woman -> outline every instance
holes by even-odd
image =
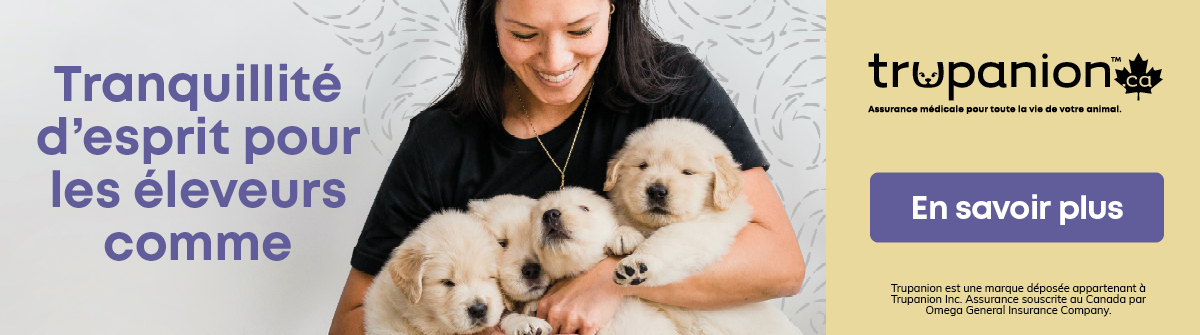
[[[574,280],[555,284],[539,304],[538,313],[560,333],[593,334],[610,320],[622,296],[630,295],[667,304],[696,308],[719,308],[796,294],[804,278],[804,261],[785,212],[764,170],[769,166],[728,96],[693,55],[660,39],[646,27],[638,0],[465,0],[462,9],[467,41],[457,85],[412,121],[379,190],[351,260],[353,266],[335,313],[330,334],[362,334],[362,301],[366,289],[390,253],[417,224],[434,212],[448,207],[464,208],[468,200],[509,193],[537,197],[568,184],[601,191],[608,159],[621,147],[627,134],[653,120],[666,117],[685,117],[708,125],[727,145],[744,168],[745,194],[755,209],[753,222],[740,232],[728,255],[693,277],[675,284],[651,288],[617,286],[610,277],[617,258],[609,258]]]

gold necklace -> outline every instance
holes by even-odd
[[[522,111],[530,129],[534,133],[535,137],[554,166],[560,173],[560,189],[565,188],[565,171],[569,162],[574,147],[584,119],[592,91],[593,86],[589,88],[588,94],[585,100],[583,111],[569,150],[568,155],[561,168],[557,163],[544,144],[541,140],[536,129],[533,124],[519,90],[516,77],[514,73],[513,85],[522,109]]]

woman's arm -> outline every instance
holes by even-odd
[[[364,334],[363,317],[363,311],[362,307],[366,292],[374,279],[371,275],[353,268],[351,268],[350,272],[335,311],[329,333],[331,335],[357,335]]]
[[[645,299],[678,306],[705,309],[714,309],[794,295],[798,292],[804,278],[805,268],[803,257],[785,210],[763,168],[754,168],[743,172],[745,182],[743,191],[754,210],[752,222],[739,233],[729,252],[719,260],[695,275],[681,282],[657,287],[621,287],[610,280],[616,258],[606,259],[591,270],[572,281],[561,283],[539,303],[538,314],[562,333],[592,334],[611,319],[622,295],[634,295]]]

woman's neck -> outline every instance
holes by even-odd
[[[576,110],[586,97],[591,84],[570,103],[562,105],[550,105],[542,102],[518,79],[513,79],[510,74],[509,80],[503,91],[503,95],[505,110],[505,117],[502,122],[506,131],[515,137],[522,139],[527,139],[546,133],[562,124]],[[517,85],[512,85],[513,80],[517,81]],[[531,123],[534,129],[530,129]]]

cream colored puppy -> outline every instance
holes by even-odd
[[[530,213],[538,201],[528,197],[516,195],[501,195],[485,200],[473,200],[468,205],[468,213],[482,220],[504,250],[499,262],[499,281],[501,289],[504,294],[506,311],[500,322],[500,327],[507,335],[549,335],[552,327],[544,320],[535,317],[537,302],[545,293],[549,285],[549,278],[541,269],[541,265],[536,256],[532,239],[532,226],[534,222],[530,221]]]
[[[572,278],[588,270],[606,257],[606,250],[610,252],[633,249],[642,238],[639,232],[618,225],[610,204],[606,199],[589,190],[575,187],[569,187],[562,190],[550,193],[540,198],[529,221],[536,222],[533,226],[533,238],[536,253],[541,261],[545,272],[553,280]],[[678,334],[676,327],[659,306],[634,297],[627,297],[622,299],[611,321],[599,331],[600,335],[619,334],[648,334],[663,335]]]
[[[480,220],[463,212],[451,210],[433,215],[412,232],[393,252],[391,257],[368,290],[364,304],[364,324],[367,334],[380,335],[428,335],[473,334],[498,324],[503,308],[503,301],[497,281],[497,262],[502,249]]]
[[[740,167],[722,141],[705,126],[691,121],[678,119],[662,119],[636,131],[627,138],[625,145],[609,163],[608,175],[604,188],[613,201],[622,222],[649,235],[632,254],[618,263],[614,270],[614,281],[621,285],[658,286],[678,282],[697,273],[727,253],[739,231],[749,223],[753,210],[741,192],[743,183]],[[798,330],[779,309],[762,302],[717,311],[702,311],[664,306],[668,316],[680,325],[680,332],[686,334],[800,334]]]
[[[743,181],[740,167],[724,144],[703,125],[682,119],[662,119],[636,131],[627,138],[625,145],[610,162],[604,189],[612,200],[623,223],[643,232],[652,233],[631,255],[620,262],[614,271],[614,281],[622,285],[658,286],[677,282],[698,272],[726,254],[737,233],[751,220],[752,208],[741,194]]]

